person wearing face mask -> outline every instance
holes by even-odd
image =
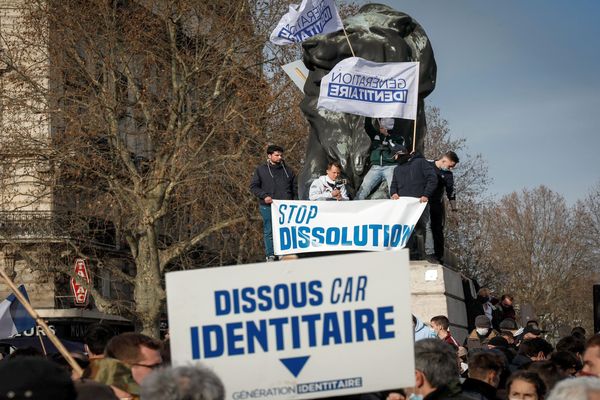
[[[516,313],[513,306],[514,298],[509,294],[504,294],[501,296],[500,303],[497,305],[501,312],[501,320],[509,319],[516,320]]]
[[[391,198],[396,200],[402,197],[413,197],[418,198],[421,203],[428,203],[437,185],[437,177],[434,169],[420,153],[409,153],[406,147],[398,145],[391,148],[398,163],[395,168],[390,189]],[[411,252],[411,259],[422,259],[426,256],[418,250],[424,247],[419,245],[419,241],[425,242],[425,225],[429,218],[429,208],[426,207],[421,217],[417,223],[414,231],[409,240],[408,247]]]
[[[451,211],[457,211],[454,189],[454,180],[452,171],[458,163],[459,159],[456,153],[452,151],[448,151],[436,160],[428,160],[435,171],[437,178],[437,185],[429,201],[429,207],[430,217],[426,227],[426,236],[425,249],[428,258],[437,263],[442,263],[444,254],[444,229],[445,211],[443,199],[445,192],[450,204]]]
[[[490,321],[486,315],[480,315],[475,318],[475,328],[466,339],[465,344],[470,350],[476,348],[482,348],[485,340],[486,341],[490,339],[499,335],[499,333],[493,329]]]

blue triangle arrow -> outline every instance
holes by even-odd
[[[300,357],[286,358],[280,360],[285,367],[289,370],[294,377],[297,377],[303,368],[310,357],[311,356],[304,356]]]

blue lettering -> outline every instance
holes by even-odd
[[[298,284],[292,284],[291,289],[291,296],[292,306],[296,308],[301,308],[306,306],[307,300],[307,286],[306,282],[300,282],[300,288],[298,288]]]
[[[242,322],[237,322],[235,323],[230,323],[226,324],[227,337],[227,341],[228,355],[240,355],[244,354],[244,350],[242,346],[242,348],[236,347],[236,343],[243,341],[243,336],[235,333],[235,329],[242,329]]]
[[[279,224],[283,224],[285,220],[285,216],[284,212],[287,208],[287,205],[285,204],[281,204],[278,210],[280,215],[279,218]]]
[[[347,237],[348,237],[348,227],[342,227],[342,234],[341,245],[346,246],[352,246],[352,241],[349,241]]]
[[[365,291],[368,281],[368,280],[367,276],[359,276],[358,278],[357,285],[355,301],[364,301],[365,299]]]
[[[354,241],[355,245],[360,246],[364,246],[367,244],[368,226],[366,225],[361,225],[359,226],[354,226]],[[362,234],[361,236],[361,232],[362,230]]]
[[[300,239],[298,242],[298,246],[301,248],[308,248],[310,245],[310,228],[306,226],[301,226],[299,227],[298,228],[298,237],[299,235]]]
[[[284,348],[284,341],[283,326],[288,323],[288,319],[284,317],[280,318],[274,318],[269,320],[270,325],[275,327],[276,341],[276,346],[277,350],[283,350]]]
[[[340,296],[336,291],[337,288],[341,288],[342,283],[341,278],[335,278],[332,283],[330,302],[332,304],[336,304],[340,301]]]
[[[392,226],[391,233],[391,247],[398,247],[399,244],[401,240],[402,225],[400,225],[396,224]]]
[[[228,315],[231,311],[231,300],[227,291],[224,290],[214,291],[215,303],[215,312],[216,316]]]
[[[298,212],[296,215],[296,216],[295,220],[297,224],[301,224],[306,217],[307,213],[307,207],[306,205],[302,205],[304,206],[299,207]]]
[[[259,320],[260,327],[258,327],[254,321],[246,321],[247,340],[248,354],[252,354],[255,353],[255,342],[258,342],[263,351],[268,352],[268,344],[267,327],[266,320]]]
[[[359,309],[355,311],[355,316],[356,340],[359,342],[364,341],[365,333],[368,341],[375,340],[375,332],[373,327],[374,319],[374,312],[370,309]]]
[[[310,315],[306,315],[301,317],[301,318],[303,322],[307,322],[308,327],[309,343],[309,347],[315,347],[317,342],[316,339],[316,321],[320,320],[321,318],[320,314],[314,314]]]
[[[394,331],[388,331],[387,328],[389,326],[393,326],[394,322],[394,318],[386,318],[386,314],[393,313],[395,307],[391,306],[381,307],[377,308],[378,320],[378,327],[379,339],[389,339],[395,337]]]
[[[343,312],[344,318],[344,331],[345,343],[352,343],[353,341],[352,320],[352,315],[351,311],[345,311]]]
[[[242,307],[242,311],[245,313],[251,313],[255,311],[256,309],[256,303],[254,297],[255,292],[254,288],[250,287],[246,287],[241,290],[241,294],[242,300],[244,304]]]
[[[291,234],[289,228],[285,227],[281,227],[279,228],[280,234],[280,247],[282,251],[287,250],[291,248]]]
[[[312,295],[310,300],[309,301],[310,305],[313,306],[317,306],[322,304],[323,300],[323,296],[321,290],[322,285],[320,281],[310,281],[308,286],[308,290],[311,295]]]
[[[292,345],[294,349],[296,349],[300,348],[301,343],[300,342],[300,325],[299,327],[300,322],[299,317],[295,316],[291,317],[292,339]]]
[[[200,359],[200,352],[199,335],[199,331],[198,327],[191,327],[190,329],[191,339],[192,359],[197,360],[195,359]]]
[[[284,284],[279,284],[274,287],[274,305],[276,309],[283,310],[289,308],[290,302],[289,295],[288,286]]]
[[[340,232],[339,228],[335,227],[331,227],[327,229],[326,234],[326,244],[331,245],[336,245],[339,243],[340,239]]]
[[[379,244],[379,231],[382,230],[383,226],[380,224],[370,224],[369,227],[373,232],[373,246],[378,246]]]
[[[222,327],[218,325],[207,325],[202,327],[202,334],[204,353],[204,358],[210,358],[219,357],[223,355],[224,351],[224,339]],[[214,345],[214,347],[210,345]]]
[[[271,287],[267,285],[264,285],[257,288],[257,295],[259,299],[261,302],[258,307],[260,311],[269,311],[272,307],[272,303],[271,299],[269,295],[271,292]]]
[[[342,340],[340,332],[340,327],[336,312],[323,313],[323,332],[322,345],[329,345],[332,338],[334,343],[338,344],[342,343]]]
[[[313,227],[312,235],[317,244],[323,244],[325,241],[324,235],[325,231],[323,227],[315,227],[314,229]]]
[[[290,223],[292,219],[292,215],[293,215],[296,208],[298,208],[298,205],[292,204],[290,205],[289,206],[290,210],[287,223]]]

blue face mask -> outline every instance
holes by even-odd
[[[423,400],[423,396],[418,394],[412,393],[408,398],[408,400]]]

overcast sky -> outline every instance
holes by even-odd
[[[543,184],[560,193],[572,204],[579,198],[583,198],[593,184],[600,180],[600,59],[600,0],[502,0],[380,0],[412,16],[423,26],[432,43],[438,67],[437,89],[427,98],[428,104],[439,107],[455,136],[465,137],[472,152],[481,154],[488,160],[490,174],[494,181],[490,192],[501,195],[525,188],[532,188]]]

